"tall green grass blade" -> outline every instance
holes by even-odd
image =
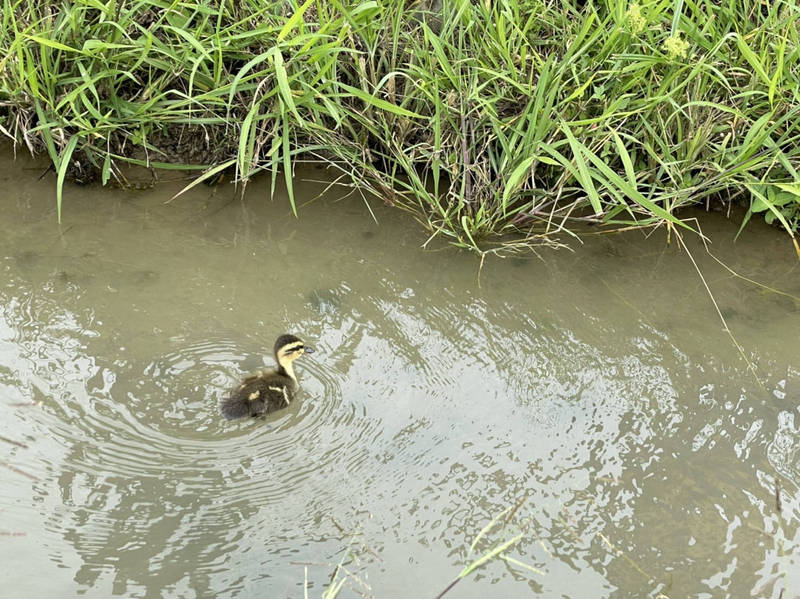
[[[57,165],[57,185],[56,189],[57,203],[57,214],[58,222],[61,223],[62,209],[63,186],[67,169],[68,169],[72,155],[76,147],[79,140],[79,135],[74,135],[69,140],[60,156]]]
[[[665,221],[681,227],[693,232],[698,233],[694,229],[687,224],[652,201],[646,198],[636,189],[608,167],[600,158],[593,153],[587,150],[587,157],[606,178],[602,180],[609,190],[616,188],[622,192],[625,196],[655,216]]]
[[[231,82],[227,99],[227,106],[229,107],[233,105],[234,96],[239,89],[240,84],[243,78],[249,73],[252,68],[269,59],[277,52],[277,48],[270,48],[268,51],[247,61],[237,72]]]
[[[238,143],[237,164],[238,177],[245,181],[249,177],[250,171],[250,166],[253,154],[253,149],[255,142],[255,130],[253,124],[260,111],[261,103],[257,102],[250,108],[241,125]]]
[[[310,5],[316,1],[314,0],[306,0],[292,15],[286,22],[284,26],[279,33],[276,40],[279,42],[285,39],[288,34],[302,21],[303,16]]]
[[[445,75],[453,86],[457,87],[459,83],[459,78],[456,74],[444,50],[441,42],[438,36],[429,28],[427,24],[423,24],[423,28],[426,40],[432,46],[439,65],[443,70]]]
[[[208,170],[200,176],[196,178],[188,185],[183,188],[171,197],[169,201],[172,201],[191,189],[205,181],[212,179],[215,175],[228,168],[236,164],[236,159],[232,159]]]
[[[282,97],[287,106],[292,112],[299,123],[302,123],[302,120],[295,104],[289,84],[286,70],[284,65],[282,53],[278,50],[273,54],[276,76]]]
[[[568,140],[578,172],[578,181],[586,193],[596,215],[600,215],[603,212],[599,197],[584,159],[584,153],[588,154],[591,152],[575,138],[566,122],[562,121],[561,127]]]
[[[34,99],[35,110],[40,123],[38,129],[41,133],[45,146],[54,165],[58,165],[60,158],[55,146],[55,143],[52,135],[50,122],[46,117],[43,109],[38,99]]]
[[[529,174],[530,168],[537,159],[535,155],[527,158],[512,171],[505,183],[502,197],[504,204],[508,202],[513,194],[517,191],[517,187],[524,177]]]
[[[51,48],[79,54],[84,54],[81,50],[67,45],[63,43],[37,35],[26,35],[27,38],[40,44]]]
[[[768,89],[768,96],[770,105],[774,110],[774,104],[778,83],[782,81],[785,63],[784,59],[786,46],[788,39],[788,30],[787,30],[781,40],[775,62],[776,66],[775,72],[769,80]]]
[[[289,199],[292,211],[295,216],[297,215],[293,184],[293,176],[289,135],[290,130],[288,116],[284,111],[282,122],[282,146],[283,168],[286,186]]]
[[[736,35],[736,39],[737,45],[740,51],[749,64],[765,85],[769,86],[771,82],[769,77],[759,57],[755,54],[741,35]]]
[[[635,170],[630,156],[620,136],[616,131],[612,129],[611,133],[614,139],[618,154],[623,163],[623,165],[628,182],[633,189],[637,188],[637,180]]]
[[[391,103],[367,93],[362,90],[343,83],[339,83],[340,88],[358,98],[364,102],[377,108],[399,116],[405,116],[411,118],[423,119],[424,117],[421,115]]]

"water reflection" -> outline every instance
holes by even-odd
[[[730,343],[685,257],[629,235],[537,261],[491,261],[478,279],[474,258],[452,252],[420,253],[414,227],[375,206],[383,226],[375,230],[360,207],[317,203],[295,220],[282,202],[268,203],[255,191],[243,202],[224,195],[163,205],[171,191],[69,193],[68,230],[33,216],[47,207],[48,182],[23,181],[0,221],[4,279],[0,292],[0,437],[0,458],[9,466],[1,494],[5,533],[26,533],[2,540],[12,584],[29,595],[137,596],[302,596],[307,567],[311,594],[319,595],[342,559],[351,575],[342,593],[386,597],[407,595],[409,576],[420,591],[433,597],[472,559],[470,544],[487,523],[509,506],[518,506],[508,532],[525,531],[505,562],[494,563],[458,585],[458,597],[509,596],[534,591],[545,596],[745,596],[786,597],[800,588],[798,380],[798,303],[754,290],[699,255],[761,380],[761,387]],[[301,334],[320,350],[297,367],[303,388],[298,401],[285,411],[254,421],[224,422],[216,411],[219,398],[243,375],[270,363],[273,337],[286,329]],[[788,262],[725,244],[725,257],[800,296]],[[292,276],[274,276],[275,264],[284,265]],[[767,231],[754,242],[770,251]]]

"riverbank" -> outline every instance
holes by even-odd
[[[756,2],[619,5],[537,1],[406,3],[399,0],[262,5],[254,0],[216,5],[193,0],[165,7],[158,2],[69,4],[4,0],[0,42],[0,124],[5,135],[34,152],[47,152],[54,166],[60,218],[64,180],[126,184],[124,165],[143,165],[155,170],[194,168],[208,184],[222,175],[244,187],[255,174],[266,171],[285,181],[292,210],[298,210],[291,176],[298,161],[322,161],[340,173],[339,183],[413,213],[430,234],[481,252],[559,242],[595,223],[612,228],[667,226],[694,229],[679,218],[679,208],[696,204],[724,207],[735,201],[749,207],[744,223],[753,216],[777,223],[793,237],[800,223],[800,130],[798,13],[782,1],[767,8]]]

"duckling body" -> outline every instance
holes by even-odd
[[[256,416],[276,411],[289,406],[295,395],[297,388],[297,383],[285,374],[275,370],[255,374],[244,379],[238,387],[231,391],[230,395],[222,404],[221,409],[224,416],[229,419],[236,419],[248,416]]]
[[[287,334],[279,336],[274,347],[275,359],[279,366],[272,370],[259,372],[243,380],[221,404],[222,414],[228,419],[235,419],[269,413],[288,407],[294,398],[299,385],[293,369],[293,361],[305,353],[311,353],[315,351],[296,336]]]

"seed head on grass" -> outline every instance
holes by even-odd
[[[689,44],[686,40],[681,39],[679,33],[670,37],[665,40],[663,46],[669,58],[672,60],[679,58],[686,58]]]
[[[637,35],[645,29],[647,22],[646,18],[642,14],[641,9],[638,3],[632,3],[627,13],[628,22],[631,32],[635,35]]]

